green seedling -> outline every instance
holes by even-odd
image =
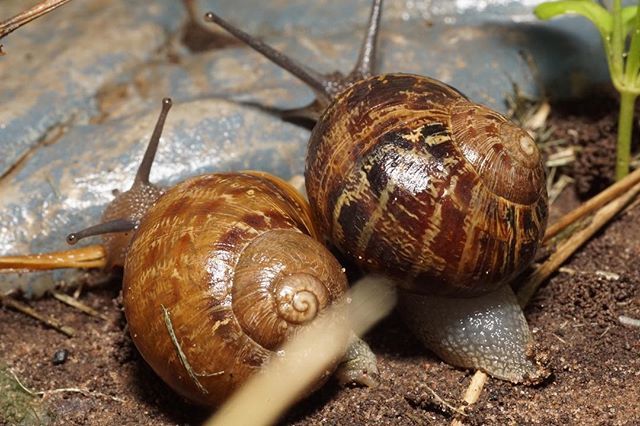
[[[578,14],[584,16],[593,23],[598,30],[602,38],[610,72],[610,76],[614,86],[621,96],[618,126],[616,172],[616,180],[620,180],[629,173],[631,139],[635,101],[640,93],[640,18],[638,14],[638,6],[632,6],[622,7],[621,0],[614,0],[610,11],[593,0],[570,0],[566,1],[555,1],[543,3],[536,7],[534,11],[537,17],[544,20],[566,14]]]

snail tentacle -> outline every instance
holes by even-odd
[[[373,75],[377,51],[377,39],[379,32],[382,9],[382,0],[374,0],[371,10],[366,32],[355,67],[348,78],[352,80],[367,78]]]
[[[375,64],[377,45],[377,38],[379,31],[383,0],[374,0],[372,6],[365,37],[361,46],[356,63],[352,71],[346,76],[339,72],[323,75],[299,63],[290,57],[241,30],[212,12],[205,13],[205,20],[217,24],[238,39],[299,79],[316,93],[317,99],[311,104],[303,108],[288,111],[286,115],[315,119],[319,118],[319,111],[324,109],[343,91],[355,82],[372,75]]]
[[[349,346],[335,373],[335,377],[341,385],[357,384],[361,386],[370,387],[376,387],[379,383],[380,377],[377,363],[376,356],[367,343],[356,335],[352,334]]]
[[[124,265],[126,251],[132,236],[131,231],[137,227],[142,217],[164,192],[164,189],[149,182],[150,171],[157,151],[160,139],[167,116],[172,104],[171,98],[163,98],[161,111],[156,121],[155,127],[137,171],[134,181],[130,189],[124,192],[114,192],[115,198],[107,207],[103,213],[101,223],[77,232],[72,233],[67,236],[67,243],[74,244],[85,237],[107,234],[103,238],[103,243],[107,256],[108,265],[120,267]]]

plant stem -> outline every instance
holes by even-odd
[[[604,41],[605,45],[610,43],[611,47],[611,57],[609,58],[610,64],[610,69],[611,77],[615,84],[616,80],[620,80],[620,83],[624,84],[624,55],[625,35],[622,28],[621,11],[621,0],[614,0],[612,8],[612,29],[610,39],[605,39]]]
[[[619,119],[618,126],[617,149],[616,172],[616,181],[624,178],[629,172],[631,140],[633,124],[633,120],[635,101],[638,95],[634,93],[625,92],[621,92]]]

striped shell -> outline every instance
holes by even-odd
[[[316,239],[307,204],[295,191],[279,179],[257,172],[206,175],[190,179],[169,189],[146,214],[134,236],[125,264],[123,291],[125,313],[132,338],[143,357],[162,379],[180,394],[199,404],[214,406],[219,404],[248,377],[259,369],[297,328],[311,320],[324,308],[344,296],[348,284],[342,269],[335,259]]]
[[[425,77],[403,74],[387,74],[358,81],[335,99],[319,120],[311,136],[305,174],[309,200],[322,233],[346,255],[367,270],[382,272],[402,279],[401,285],[411,290],[423,293],[470,295],[494,290],[519,273],[531,262],[543,235],[547,217],[547,197],[541,157],[532,137],[499,114],[470,101],[454,89],[438,81]]]

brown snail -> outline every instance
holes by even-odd
[[[347,280],[341,265],[320,242],[306,200],[292,187],[278,177],[256,171],[211,174],[194,177],[169,188],[160,188],[149,182],[149,173],[172,100],[164,99],[161,113],[131,189],[118,195],[106,209],[100,224],[69,235],[66,240],[72,244],[86,237],[106,233],[102,247],[103,266],[123,266],[123,304],[130,335],[145,360],[168,385],[181,395],[201,405],[217,406],[275,355],[282,356],[281,346],[301,327],[306,326],[330,306],[345,299]],[[364,343],[352,337],[338,373],[338,380],[369,385],[375,382],[375,359]],[[77,249],[70,255],[76,262],[83,249]],[[63,262],[63,253],[56,253],[54,257]],[[36,255],[47,262],[47,255]],[[321,384],[328,374],[317,379]]]
[[[544,234],[547,217],[545,173],[537,147],[530,135],[496,112],[474,103],[449,85],[427,77],[398,73],[374,75],[373,71],[382,0],[375,0],[357,64],[348,76],[335,73],[324,77],[236,28],[213,13],[207,13],[204,18],[219,25],[307,84],[317,95],[316,102],[296,113],[318,119],[311,133],[306,162],[306,188],[313,213],[323,236],[363,269],[392,276],[402,290],[400,297],[406,321],[424,343],[444,360],[458,366],[479,368],[494,376],[516,382],[536,382],[547,374],[534,359],[532,337],[509,283],[531,263]]]

